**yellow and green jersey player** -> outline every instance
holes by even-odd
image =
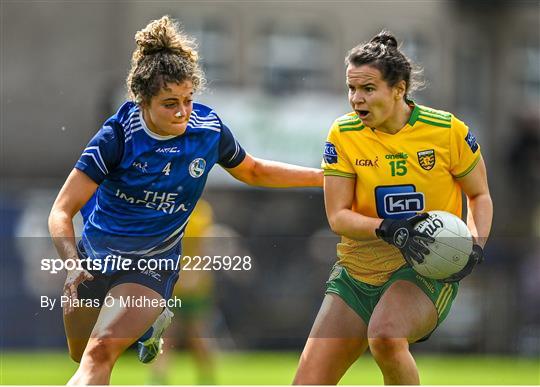
[[[338,260],[330,275],[325,296],[301,356],[294,384],[337,384],[346,371],[368,347],[382,373],[385,384],[420,384],[419,374],[409,348],[410,344],[427,338],[447,315],[457,291],[457,281],[467,275],[482,258],[482,248],[491,228],[492,208],[484,163],[476,140],[465,125],[451,114],[417,105],[408,99],[407,93],[415,86],[414,74],[409,60],[399,51],[396,38],[384,30],[369,42],[353,48],[346,57],[346,78],[349,102],[354,111],[335,121],[328,136],[323,158],[325,206],[330,228],[343,238],[337,247]],[[449,282],[431,280],[416,273],[406,262],[422,259],[427,250],[422,241],[429,243],[430,237],[413,229],[414,225],[426,217],[429,210],[442,210],[462,216],[462,191],[467,196],[468,226],[476,242],[466,268]]]
[[[410,217],[419,212],[443,210],[462,217],[462,190],[456,178],[466,177],[481,159],[480,148],[464,123],[451,114],[421,106],[409,101],[412,113],[405,126],[397,134],[391,134],[369,128],[363,123],[355,111],[337,119],[331,127],[326,144],[325,155],[322,165],[325,176],[339,176],[356,180],[352,210],[372,218]],[[392,273],[405,264],[404,258],[398,249],[380,239],[368,240],[356,240],[343,236],[337,249],[338,263],[347,269],[351,277],[372,285],[381,285],[387,281]]]

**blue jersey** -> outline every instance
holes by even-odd
[[[81,210],[84,220],[82,243],[86,254],[93,259],[102,259],[108,255],[120,256],[131,259],[150,258],[168,258],[180,254],[180,242],[189,218],[203,191],[210,170],[217,163],[226,168],[232,168],[241,163],[245,157],[245,152],[215,112],[209,107],[195,103],[185,133],[179,136],[160,136],[150,131],[145,124],[139,106],[132,102],[126,102],[103,126],[88,144],[75,166],[100,185],[93,197]]]

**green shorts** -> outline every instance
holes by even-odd
[[[364,322],[368,325],[374,309],[381,297],[391,284],[398,280],[405,280],[416,284],[431,300],[435,306],[438,314],[438,318],[437,327],[445,319],[457,294],[459,285],[455,283],[448,284],[441,281],[430,279],[422,276],[415,271],[411,267],[405,266],[395,271],[387,282],[380,286],[376,286],[365,283],[352,278],[343,266],[335,264],[327,282],[326,294],[331,293],[337,294],[341,298],[361,317]],[[428,336],[420,341],[427,339]]]

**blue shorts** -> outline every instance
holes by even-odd
[[[133,283],[142,285],[155,291],[161,295],[166,300],[171,298],[173,289],[179,277],[179,272],[174,270],[141,270],[134,268],[132,270],[122,271],[117,271],[110,274],[99,271],[87,270],[95,278],[91,281],[86,281],[80,284],[77,290],[79,299],[86,299],[99,300],[99,305],[102,305],[103,301],[111,289],[118,285],[125,283]],[[79,243],[78,247],[80,258],[84,260],[87,256],[81,243]]]

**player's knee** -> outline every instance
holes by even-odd
[[[390,319],[378,319],[378,320],[370,322],[368,329],[368,338],[379,339],[385,339],[402,338],[400,332],[400,328],[398,324],[394,321]]]
[[[107,338],[95,338],[90,340],[85,351],[84,356],[88,358],[93,364],[105,366],[108,365],[112,365],[118,356],[119,351],[116,344],[115,345],[114,340]]]
[[[368,339],[370,351],[373,356],[378,362],[383,361],[392,361],[397,357],[404,351],[408,351],[409,346],[406,338],[378,337],[374,337]]]
[[[67,343],[68,345],[68,350],[70,358],[77,363],[80,363],[83,354],[86,346],[87,342],[86,340],[78,340],[68,339]]]

